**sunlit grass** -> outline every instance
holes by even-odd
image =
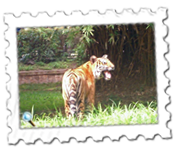
[[[18,70],[21,71],[26,71],[39,69],[44,70],[60,69],[64,69],[69,68],[69,67],[72,62],[68,61],[54,61],[56,62],[51,62],[47,64],[43,62],[37,62],[33,65],[28,65],[21,63],[18,64]]]
[[[133,103],[128,106],[120,106],[120,104],[116,105],[114,102],[111,107],[109,105],[104,109],[103,110],[100,103],[97,108],[94,108],[94,109],[91,113],[85,114],[83,119],[78,119],[74,117],[70,119],[69,119],[62,115],[61,111],[57,111],[54,117],[51,117],[49,113],[49,115],[44,114],[38,115],[34,115],[33,121],[36,125],[36,127],[55,127],[76,126],[84,126],[91,125],[89,126],[109,125],[116,125],[127,124],[125,125],[134,124],[153,124],[158,123],[157,118],[157,108],[152,108],[151,105],[154,102],[152,102],[147,105],[148,106],[144,106],[140,103]],[[21,125],[23,128],[30,127],[32,126],[28,123],[21,120]]]

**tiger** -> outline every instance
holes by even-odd
[[[65,112],[66,116],[69,117],[76,116],[79,118],[83,118],[84,113],[85,109],[88,106],[91,110],[95,102],[95,79],[99,79],[103,77],[104,77],[106,81],[111,79],[111,75],[110,71],[114,70],[115,68],[114,64],[108,59],[106,54],[101,57],[97,58],[96,56],[92,55],[90,58],[90,60],[77,68],[68,70],[64,73],[62,81],[62,95],[64,100]]]

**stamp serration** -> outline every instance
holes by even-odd
[[[174,15],[174,9],[173,2],[169,2],[165,3],[162,3],[163,8],[164,7],[167,7],[167,12],[166,10],[167,16],[168,17],[163,20],[163,23],[167,25],[167,34],[164,39],[167,42],[168,46],[168,52],[164,54],[164,56],[168,62],[168,69],[164,72],[166,77],[170,79],[168,83],[169,84],[165,90],[165,92],[169,95],[170,103],[168,103],[165,107],[165,108],[169,113],[170,111],[170,120],[168,120],[166,125],[170,130],[170,132],[171,138],[167,138],[167,142],[169,146],[172,146],[174,142],[174,58],[173,60],[174,54],[174,25],[173,27],[174,22],[174,18],[172,18]],[[166,145],[167,147],[167,144]]]
[[[88,137],[84,142],[78,141],[74,138],[70,138],[68,142],[64,142],[60,144],[60,142],[58,138],[54,138],[50,143],[43,142],[42,140],[38,139],[33,142],[35,143],[28,143],[25,144],[24,140],[20,139],[18,141],[16,144],[9,144],[8,146],[26,147],[29,146],[45,146],[43,147],[50,146],[61,146],[59,145],[66,146],[94,146],[98,145],[103,146],[103,145],[118,146],[132,146],[130,145],[137,146],[171,146],[173,145],[174,137],[174,99],[173,101],[174,95],[174,63],[173,59],[174,55],[174,42],[173,44],[174,38],[174,26],[173,28],[174,20],[173,22],[174,18],[173,19],[174,13],[174,7],[172,2],[154,3],[156,2],[149,3],[149,8],[147,4],[148,3],[143,3],[137,2],[135,3],[131,3],[129,7],[135,11],[133,12],[135,12],[141,8],[147,8],[151,9],[152,12],[155,12],[157,8],[163,7],[167,7],[167,18],[163,20],[163,23],[167,25],[168,29],[167,35],[165,37],[165,41],[167,42],[168,46],[168,52],[164,54],[164,55],[168,62],[169,67],[168,68],[165,72],[165,76],[170,79],[167,87],[165,91],[169,96],[170,94],[170,101],[171,102],[166,105],[166,109],[170,112],[170,120],[167,121],[167,126],[170,130],[170,136],[172,137],[167,138],[163,138],[158,134],[154,135],[153,139],[144,139],[144,136],[140,135],[137,136],[135,140],[129,140],[126,136],[122,136],[117,140],[112,140],[108,137],[104,137],[101,141],[96,141],[91,138],[93,137]],[[76,10],[74,9],[61,8],[60,2],[57,2],[57,10],[59,11],[63,10],[66,15],[72,14],[72,11]],[[10,75],[7,73],[2,73],[2,83],[5,84],[10,80]],[[117,3],[117,10],[116,8],[117,14],[121,12],[125,9],[123,3]],[[5,18],[3,16],[2,20],[3,24],[2,30],[3,28],[3,31],[2,36],[8,29],[8,24],[3,22],[5,22]],[[23,7],[22,11],[30,13],[32,9],[26,9],[27,8],[27,3],[26,3],[22,5],[26,7],[25,9]],[[11,128],[6,125],[3,124],[5,128],[5,132],[9,133],[12,132]],[[2,136],[3,142],[4,143],[9,140],[7,134],[6,134]],[[11,13],[16,17],[20,17],[22,13],[23,12],[17,12],[15,13]],[[89,9],[85,8],[83,12],[83,10],[81,10],[83,14],[88,14]],[[10,91],[6,91],[6,94],[2,94],[10,98]],[[7,47],[11,44],[6,40],[5,42],[5,46]],[[47,11],[50,16],[54,15],[55,12],[51,12]],[[39,13],[39,12],[40,11],[32,12],[32,16],[36,16],[36,12]],[[105,10],[103,8],[104,11],[98,11],[104,13]],[[9,113],[8,109],[6,109],[6,112]],[[5,108],[8,104],[4,104]],[[106,6],[108,7],[107,2],[106,1]],[[6,58],[8,58],[6,56],[5,60],[8,61]],[[7,118],[5,114],[5,119]],[[21,9],[17,10],[18,11]]]

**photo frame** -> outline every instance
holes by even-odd
[[[155,2],[112,2],[108,3],[102,2],[4,2],[2,6],[3,10],[2,25],[2,104],[2,145],[7,146],[57,146],[120,146],[118,147],[127,146],[135,147],[140,146],[174,146],[174,102],[173,98],[174,82],[173,76],[174,66],[173,56],[174,48],[173,40],[174,34],[173,20],[174,12],[174,7],[172,2],[167,3]],[[150,125],[121,125],[111,126],[63,127],[20,129],[19,108],[19,91],[17,49],[17,41],[16,28],[21,27],[33,27],[56,26],[96,25],[103,24],[134,24],[137,23],[155,23],[155,38],[156,60],[157,91],[158,109],[158,124]]]

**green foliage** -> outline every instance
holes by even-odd
[[[82,33],[83,34],[81,38],[80,37],[80,41],[82,41],[87,45],[89,46],[92,41],[93,43],[93,39],[90,37],[94,35],[93,33],[94,29],[93,31],[93,26],[89,25],[87,26],[85,26],[81,27]]]
[[[59,27],[49,28],[42,28],[44,27],[35,28],[21,29],[18,35],[18,56],[21,61],[25,63],[29,60],[33,60],[39,62],[42,66],[41,62],[55,61],[56,56],[60,56],[60,60],[66,60],[69,54],[65,52],[61,54],[59,53],[59,49],[63,50],[62,49],[61,44],[61,38],[65,38],[64,42],[67,46],[67,47],[71,49],[77,53],[78,55],[78,61],[80,61],[86,57],[86,53],[85,53],[87,46],[90,46],[94,41],[94,39],[90,37],[93,36],[93,26],[74,26],[76,27],[57,28]]]
[[[76,54],[77,52],[78,56],[77,58],[80,63],[81,63],[82,60],[87,56],[86,54],[86,50],[87,46],[90,46],[95,40],[91,37],[95,34],[93,34],[94,31],[93,26],[89,25],[87,26],[79,26],[71,27],[65,31],[66,36],[67,34],[66,42],[68,46],[72,47]],[[78,40],[76,44],[74,44],[76,36],[77,38],[78,36]]]
[[[52,62],[47,65],[50,66],[52,68],[68,68],[68,64],[70,63],[64,62]]]
[[[59,37],[61,36],[62,32],[58,27],[50,28],[38,27],[40,28],[35,28],[21,29],[18,35],[18,57],[21,58],[24,56],[26,56],[24,60],[23,61],[25,62],[30,59],[34,60],[35,61],[40,61],[45,62],[54,60],[54,58],[57,54],[58,56],[58,49],[61,48],[60,42],[60,38]]]
[[[63,52],[61,55],[60,59],[58,60],[63,61],[67,61],[68,53],[67,52]]]
[[[117,30],[115,30],[110,33],[109,34],[109,38],[108,42],[113,45],[116,44],[119,39],[119,34]]]
[[[107,30],[108,29],[112,28],[114,31],[115,26],[113,25],[106,25]]]
[[[36,65],[41,66],[45,66],[45,63],[40,61],[41,62],[36,62]]]
[[[59,69],[64,69],[69,68],[69,67],[71,63],[72,62],[66,61],[59,61],[51,62],[46,64],[46,63],[39,61],[41,62],[36,62],[35,64],[31,66],[32,65],[28,65],[21,63],[18,64],[18,70],[21,71],[26,71],[39,69],[44,70],[51,70],[56,68]]]
[[[95,30],[99,26],[88,25],[86,26],[78,26],[62,28],[57,27],[51,28],[42,28],[44,27],[35,28],[21,29],[18,35],[18,55],[19,59],[23,58],[22,60],[25,64],[29,59],[32,60],[39,62],[38,64],[42,66],[41,62],[55,61],[56,56],[60,56],[60,60],[66,60],[69,54],[65,52],[61,54],[58,52],[60,48],[62,51],[61,42],[61,38],[66,38],[64,39],[63,39],[68,48],[72,49],[76,53],[78,54],[77,61],[81,64],[84,59],[88,56],[89,57],[90,56],[86,53],[86,49],[96,42],[96,40],[94,37]],[[118,31],[114,29],[114,25],[107,25],[109,26],[105,26],[110,30],[111,30],[109,34],[109,43],[114,44],[116,44],[116,36],[118,35]]]
[[[127,73],[126,78],[138,76],[145,84],[155,86],[156,82],[155,65],[155,54],[154,29],[154,23],[148,23],[146,24],[131,24],[109,25],[99,25],[95,26],[93,25],[77,26],[46,28],[28,28],[27,30],[21,29],[18,35],[18,51],[19,59],[25,63],[29,60],[33,60],[39,62],[43,62],[47,63],[52,61],[66,61],[70,56],[67,52],[60,53],[60,49],[62,52],[64,44],[67,46],[66,50],[73,51],[79,56],[75,57],[77,58],[78,65],[80,65],[88,60],[91,55],[102,56],[104,53],[109,55],[110,60],[113,62],[116,67],[114,71],[115,77],[110,81],[115,84],[117,83],[117,79],[121,71],[126,71]],[[33,69],[33,67],[26,67],[25,71]],[[54,68],[60,67],[58,64],[53,64]],[[43,68],[48,69],[52,68],[49,66],[43,66]],[[19,66],[19,70],[23,70],[21,66]],[[43,64],[39,63],[41,66]]]
[[[18,66],[18,70],[21,71],[25,71],[34,70],[35,68],[35,66],[25,65],[23,63],[19,63]]]
[[[74,49],[78,55],[77,58],[78,66],[82,65],[84,62],[85,57],[86,59],[86,55],[85,51],[86,47],[85,44],[81,43],[83,44],[79,43],[75,49]]]
[[[154,23],[152,23],[148,24],[149,25],[145,28],[147,29],[150,28],[154,29]]]
[[[34,112],[34,106],[33,104],[31,111],[31,114],[33,118]]]

